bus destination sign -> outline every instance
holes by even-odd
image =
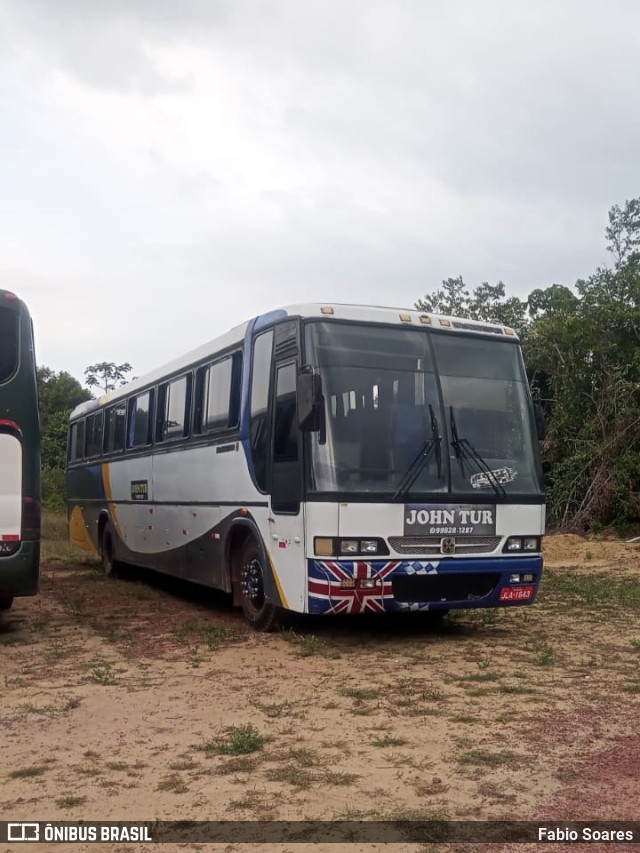
[[[496,526],[496,507],[491,505],[433,504],[406,504],[404,518],[404,536],[429,535],[455,536],[468,535],[494,535]]]

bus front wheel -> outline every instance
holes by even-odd
[[[8,610],[12,607],[13,603],[13,597],[0,597],[0,611]]]
[[[105,575],[112,577],[117,577],[120,569],[120,563],[115,558],[114,551],[115,535],[111,524],[107,523],[104,528],[102,535],[102,567]]]
[[[264,584],[264,557],[255,540],[249,539],[242,549],[240,561],[240,575],[239,579],[241,604],[244,616],[251,626],[257,631],[268,632],[279,627],[281,611],[277,606],[267,601]]]

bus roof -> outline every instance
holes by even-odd
[[[241,343],[251,322],[262,327],[272,320],[299,317],[303,318],[334,319],[418,328],[431,328],[458,334],[485,333],[494,336],[508,336],[513,340],[518,338],[513,329],[497,324],[452,316],[439,315],[410,309],[335,303],[305,303],[287,306],[259,316],[238,326],[221,336],[211,340],[195,349],[103,396],[98,400],[92,400],[79,404],[70,415],[70,419],[85,415],[106,403],[118,400],[181,370],[214,354]]]

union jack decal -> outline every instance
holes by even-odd
[[[394,600],[393,593],[392,577],[395,572],[406,574],[424,574],[437,572],[438,562],[406,561],[378,561],[374,562],[354,561],[328,561],[310,560],[308,585],[309,599],[309,612],[317,614],[352,614],[368,612],[382,613],[386,611],[427,609],[429,604],[416,602],[398,602]],[[373,586],[361,587],[361,581],[374,581]]]

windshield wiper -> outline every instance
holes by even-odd
[[[475,465],[485,477],[487,481],[493,488],[497,495],[504,497],[506,496],[506,491],[489,467],[487,462],[475,448],[467,438],[459,438],[453,408],[450,406],[450,419],[452,439],[451,443],[459,463],[461,475],[464,477],[464,461],[475,464]]]
[[[436,451],[437,472],[438,480],[441,476],[441,466],[442,462],[441,447],[441,438],[437,419],[431,405],[429,405],[431,430],[432,434],[431,438],[425,440],[418,453],[411,463],[401,479],[398,487],[391,500],[396,500],[401,497],[404,498],[412,486],[426,466],[434,450]]]

